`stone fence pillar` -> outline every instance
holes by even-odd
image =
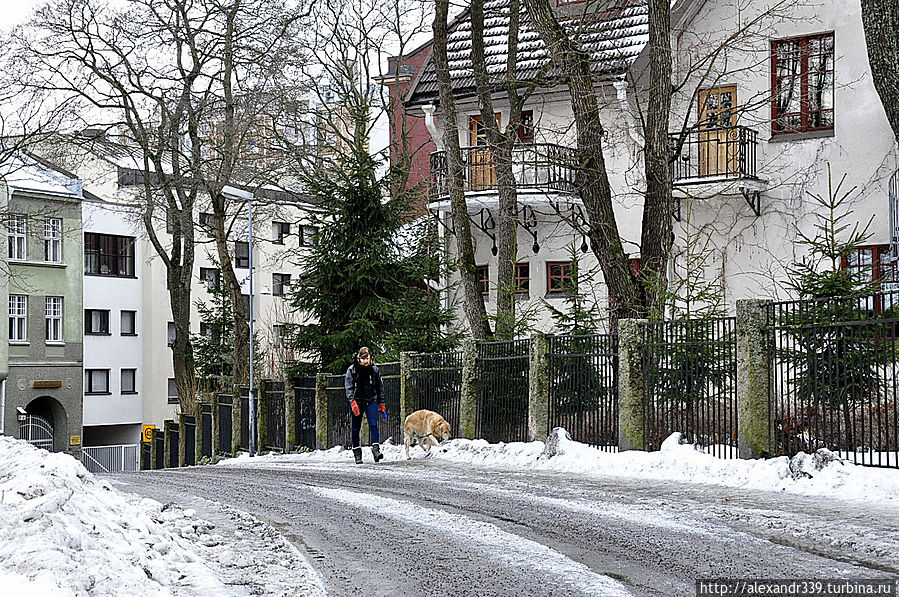
[[[547,354],[548,350],[548,341],[546,335],[540,332],[532,333],[530,338],[529,363],[528,423],[528,437],[530,441],[546,441],[549,417],[549,382]]]
[[[642,351],[644,326],[648,321],[644,319],[621,319],[619,323],[619,378],[618,382],[619,396],[619,450],[645,450],[644,396]]]
[[[770,397],[773,349],[767,330],[767,313],[772,300],[742,299],[737,301],[736,320],[737,346],[737,395],[738,451],[740,458],[756,458],[769,457],[774,454],[773,421]]]
[[[459,428],[455,434],[459,437],[470,439],[476,439],[478,407],[477,400],[477,357],[478,349],[475,340],[468,338],[463,341],[461,395],[460,421]]]

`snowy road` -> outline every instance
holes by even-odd
[[[118,476],[118,488],[197,509],[199,516],[215,520],[214,508],[200,498],[217,501],[250,513],[273,526],[305,553],[335,595],[694,595],[696,578],[899,578],[899,520],[894,509],[882,505],[686,483],[575,476],[560,473],[491,469],[423,459],[354,466],[347,454],[345,463],[263,461],[238,467],[210,466]]]

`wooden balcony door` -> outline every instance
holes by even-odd
[[[480,115],[471,117],[470,124],[470,144],[472,148],[469,155],[470,190],[475,191],[492,189],[496,187],[496,173],[491,153],[488,147],[487,132]],[[501,129],[501,114],[495,113],[497,124]]]
[[[698,101],[698,121],[700,125],[699,138],[699,177],[722,176],[734,176],[739,174],[739,131],[736,127],[737,121],[737,86],[721,86],[700,91]]]

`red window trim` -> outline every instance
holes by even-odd
[[[516,290],[515,294],[529,294],[529,283],[530,279],[529,262],[524,262],[515,264],[514,281]],[[521,268],[527,268],[528,272],[526,276],[521,275]]]
[[[834,31],[821,33],[770,40],[771,98],[771,132],[772,136],[809,132],[833,130],[834,126],[836,109],[835,100],[835,36]],[[834,79],[831,89],[832,110],[831,119],[832,124],[827,126],[809,127],[809,121],[810,112],[809,108],[808,81],[809,73],[808,66],[808,41],[815,39],[823,39],[828,37],[834,39],[834,44],[831,69]],[[777,75],[777,62],[776,48],[778,44],[793,41],[800,41],[800,69],[799,73],[800,83],[800,127],[795,129],[779,129],[777,122],[777,104],[778,98]]]
[[[572,263],[571,261],[548,261],[546,264],[546,280],[547,284],[546,289],[547,294],[561,295],[570,292],[570,289],[564,288],[565,284],[562,284],[563,288],[553,288],[552,282],[554,279],[559,280],[570,280]],[[567,268],[567,275],[563,274],[559,276],[552,276],[552,270],[553,266],[562,266],[563,268]]]
[[[889,253],[890,249],[890,245],[886,244],[879,244],[877,245],[867,245],[855,247],[855,253],[868,250],[871,250],[871,263],[864,265],[849,265],[848,258],[844,256],[841,260],[841,268],[847,270],[853,270],[860,271],[864,269],[871,269],[871,281],[878,285],[881,281],[894,282],[899,282],[899,277],[895,280],[885,280],[883,277],[883,265],[882,256]],[[879,315],[883,313],[883,296],[879,295],[875,295],[873,305],[875,313]]]
[[[518,134],[519,140],[534,140],[534,132],[533,110],[523,110],[521,113],[521,122],[519,126]],[[524,123],[524,119],[525,115],[529,115],[531,120],[530,125],[526,127]]]
[[[477,278],[482,287],[482,295],[486,297],[489,295],[489,265],[476,266]]]

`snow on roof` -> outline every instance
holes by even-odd
[[[648,43],[648,9],[645,0],[614,0],[608,7],[588,15],[575,11],[568,17],[557,15],[562,24],[591,55],[593,75],[598,81],[619,79]],[[500,84],[506,72],[509,31],[509,0],[485,0],[484,36],[486,65],[492,84]],[[454,92],[457,97],[474,96],[475,86],[471,57],[471,26],[470,13],[466,11],[448,29],[447,51]],[[532,26],[526,11],[522,5],[518,45],[517,76],[522,81],[532,81],[549,59],[543,41]],[[438,101],[437,77],[433,60],[429,59],[407,100],[408,105],[420,105]],[[551,66],[547,71],[544,79],[549,86],[560,78],[558,67]]]
[[[0,179],[6,183],[11,191],[17,191],[33,192],[75,198],[80,198],[82,194],[82,185],[80,179],[67,176],[58,170],[52,169],[23,154],[14,154],[0,165]]]

